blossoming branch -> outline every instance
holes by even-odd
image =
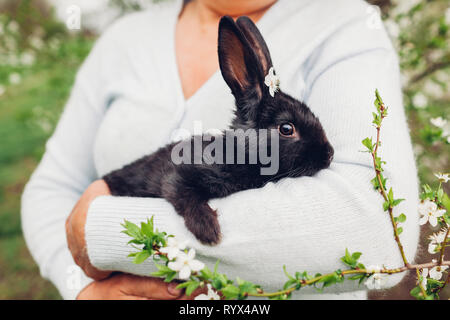
[[[444,259],[445,248],[450,246],[449,232],[450,215],[443,202],[450,200],[443,190],[442,185],[450,180],[449,173],[436,174],[440,184],[436,190],[425,184],[419,205],[420,225],[429,224],[433,227],[440,227],[439,231],[430,236],[428,249],[429,253],[437,255],[437,259],[419,264],[411,264],[407,259],[399,235],[404,231],[400,224],[406,221],[406,214],[394,215],[394,209],[405,199],[395,199],[392,187],[387,189],[387,178],[383,175],[385,162],[379,157],[381,124],[388,114],[388,110],[377,90],[372,124],[376,127],[376,140],[367,137],[362,142],[373,161],[375,176],[371,181],[373,186],[383,198],[383,208],[390,218],[394,237],[403,260],[403,265],[396,268],[388,268],[377,266],[366,267],[359,261],[362,253],[358,252],[351,253],[346,249],[341,261],[346,269],[339,269],[326,274],[311,274],[306,271],[290,274],[283,268],[287,281],[278,292],[265,292],[261,286],[238,278],[234,281],[218,271],[219,261],[212,272],[203,262],[195,259],[196,253],[194,249],[187,249],[187,241],[182,241],[155,228],[153,218],[141,223],[140,227],[128,221],[123,224],[125,234],[131,237],[130,244],[138,245],[137,250],[129,255],[139,265],[151,256],[158,270],[151,276],[162,277],[167,282],[171,282],[178,274],[178,279],[185,280],[177,287],[185,289],[188,296],[198,289],[202,289],[205,293],[198,295],[195,300],[244,299],[250,296],[281,300],[289,299],[293,292],[307,286],[312,286],[321,291],[327,287],[348,280],[362,282],[370,289],[382,289],[385,279],[390,275],[415,270],[417,278],[417,286],[410,291],[411,295],[418,299],[438,299],[440,291],[450,282],[450,277],[447,270],[450,266],[450,262]],[[273,90],[276,91],[276,83],[267,78],[268,84],[273,84]]]

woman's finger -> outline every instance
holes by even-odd
[[[119,275],[119,284],[123,293],[127,295],[132,296],[138,296],[143,297],[148,299],[161,300],[171,300],[179,298],[183,294],[183,290],[177,289],[176,290],[177,282],[167,283],[161,279],[148,277],[143,277],[131,275]]]

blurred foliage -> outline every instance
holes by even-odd
[[[71,88],[76,71],[90,50],[94,39],[86,34],[68,34],[64,25],[54,19],[51,11],[42,1],[11,1],[0,4],[0,225],[0,299],[59,299],[58,291],[49,283],[39,276],[39,271],[28,252],[21,233],[20,220],[20,196],[26,182],[43,154],[45,143],[54,128]]]
[[[41,278],[22,238],[20,224],[20,196],[26,182],[43,153],[46,140],[53,131],[71,88],[76,71],[90,50],[95,38],[87,32],[69,33],[64,24],[55,19],[53,10],[42,0],[0,0],[0,299],[56,299],[60,296],[50,283]],[[450,128],[446,118],[450,110],[450,30],[450,0],[374,0],[368,1],[380,6],[385,25],[399,53],[403,77],[404,99],[416,155],[421,181],[435,186],[437,181],[431,173],[439,171],[449,171],[450,157],[449,136]],[[409,298],[409,289],[414,278],[409,276],[402,284],[387,292],[372,294],[373,298]],[[110,5],[123,11],[138,10],[143,5],[165,0],[110,0]],[[424,252],[417,259],[428,258]]]

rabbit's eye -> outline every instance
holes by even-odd
[[[289,137],[294,136],[295,132],[295,127],[290,123],[282,123],[278,128],[280,134],[284,136]]]

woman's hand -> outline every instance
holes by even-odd
[[[96,280],[101,280],[106,278],[112,273],[109,271],[102,271],[97,269],[90,263],[87,252],[85,238],[85,227],[88,208],[94,199],[99,196],[110,195],[110,191],[104,180],[97,180],[89,186],[76,204],[66,222],[66,234],[69,248],[77,265],[81,267],[87,276]]]
[[[77,298],[79,300],[169,300],[188,299],[194,297],[201,292],[197,292],[190,297],[183,294],[183,290],[175,289],[178,283],[174,282],[170,283],[166,283],[162,279],[136,276],[125,274],[116,274],[107,279],[93,282],[80,292]]]

